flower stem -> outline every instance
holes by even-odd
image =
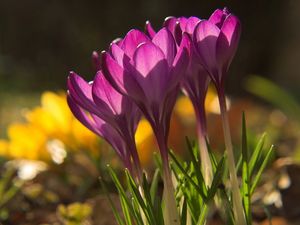
[[[164,213],[164,224],[167,225],[179,225],[180,223],[175,196],[175,192],[174,187],[172,181],[171,172],[169,167],[168,156],[167,138],[165,136],[162,131],[162,129],[158,129],[156,136],[161,155],[162,158],[163,170],[164,191],[163,196],[165,202]]]
[[[212,182],[213,175],[211,162],[207,147],[206,138],[207,133],[206,130],[206,119],[204,107],[204,103],[203,101],[203,105],[199,105],[198,107],[194,107],[195,109],[196,116],[197,122],[197,131],[199,147],[203,174],[204,174],[204,178],[206,186],[210,187],[210,186]]]
[[[222,88],[217,88],[222,121],[224,135],[225,145],[227,152],[228,167],[229,169],[230,177],[232,192],[233,210],[235,219],[237,225],[247,225],[246,221],[243,208],[242,203],[237,176],[237,172],[236,170],[232,144],[231,137],[229,122],[227,110],[226,103],[224,88],[220,87]]]

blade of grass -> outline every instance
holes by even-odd
[[[266,135],[266,133],[264,133],[259,140],[254,150],[250,159],[249,166],[249,173],[251,178],[253,174],[253,173],[257,166],[259,157],[260,157],[262,150],[264,146]]]
[[[205,203],[206,201],[207,203],[207,197],[205,193],[207,193],[207,190],[202,190],[202,188],[205,189],[205,187],[196,184],[195,182],[189,175],[181,165],[177,159],[176,158],[173,152],[169,151],[171,152],[169,153],[172,159],[176,165],[184,175],[190,182],[194,187],[200,195]]]
[[[272,145],[266,155],[260,168],[259,169],[257,174],[254,179],[252,183],[250,194],[252,195],[254,191],[257,186],[263,172],[271,158],[273,151],[273,145]]]
[[[252,225],[251,210],[251,204],[250,185],[250,180],[248,162],[248,156],[247,137],[246,124],[245,115],[243,111],[242,120],[242,194],[244,209],[248,225]]]

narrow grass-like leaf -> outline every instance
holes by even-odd
[[[210,189],[208,190],[207,199],[209,201],[214,198],[215,195],[220,184],[221,184],[224,170],[224,161],[225,157],[223,156],[217,166],[216,169]]]
[[[207,193],[207,191],[203,185],[201,186],[195,183],[195,182],[190,176],[187,172],[182,166],[177,159],[172,151],[169,152],[171,153],[169,153],[172,159],[176,165],[184,175],[190,182],[194,187],[200,195],[205,203],[206,201],[207,203],[207,198],[205,193]]]
[[[126,222],[128,225],[132,224],[130,215],[132,215],[136,219],[138,224],[142,224],[142,220],[141,217],[137,217],[135,213],[135,211],[128,198],[125,191],[117,177],[116,173],[113,170],[110,166],[107,166],[109,173],[119,193],[120,200],[124,215]]]
[[[180,216],[181,221],[181,225],[186,225],[187,221],[187,201],[185,197],[183,200],[181,214],[181,218]]]
[[[197,149],[194,147],[193,146],[187,137],[186,136],[186,140],[188,148],[188,152],[189,152],[191,157],[191,161],[195,169],[194,170],[196,177],[198,181],[199,186],[205,186],[204,188],[205,194],[207,193],[206,190],[206,186],[204,180],[204,176],[203,178],[202,171],[200,165],[199,159],[197,157],[198,153],[199,154]]]
[[[244,208],[247,221],[248,225],[252,225],[251,210],[251,204],[250,185],[250,179],[248,163],[248,154],[247,139],[246,122],[245,118],[245,114],[243,112],[242,119],[242,195]]]
[[[159,169],[156,169],[154,174],[153,177],[150,189],[150,193],[152,201],[153,206],[154,205],[154,201],[157,194],[158,185],[160,174],[160,173]]]
[[[154,224],[153,218],[151,215],[151,208],[146,204],[147,200],[145,202],[143,197],[146,197],[144,196],[142,197],[139,189],[135,183],[133,179],[129,173],[128,170],[125,170],[126,177],[129,188],[133,196],[133,199],[137,201],[140,208],[143,212],[150,224]],[[151,200],[149,199],[150,200],[150,204],[151,204]]]
[[[266,133],[264,133],[259,140],[253,152],[249,162],[249,171],[250,177],[252,177],[254,170],[257,168],[258,164],[258,160],[261,154],[262,150],[264,146],[266,135]]]
[[[250,194],[251,192],[251,196],[252,195],[256,187],[257,186],[263,172],[266,167],[272,156],[273,150],[273,146],[271,146],[271,147],[267,153],[258,171],[258,172],[255,177],[252,184]]]
[[[205,225],[206,223],[206,218],[208,210],[208,207],[205,203],[203,206],[200,214],[199,217],[197,224],[198,225]]]
[[[125,225],[125,223],[123,219],[122,219],[113,202],[108,191],[107,190],[107,185],[105,181],[100,177],[99,179],[103,190],[105,195],[106,195],[110,205],[111,205],[112,210],[114,215],[116,219],[118,224],[121,225]]]

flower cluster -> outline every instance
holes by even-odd
[[[141,179],[141,167],[134,138],[137,125],[142,115],[149,121],[157,141],[162,159],[165,188],[166,214],[166,224],[175,224],[179,223],[173,192],[173,188],[168,161],[168,139],[171,115],[178,95],[181,89],[191,99],[197,118],[200,153],[206,185],[210,187],[212,179],[212,168],[206,145],[207,138],[204,102],[210,80],[215,85],[219,98],[223,122],[225,142],[228,153],[229,167],[232,184],[234,204],[237,209],[234,213],[238,224],[243,224],[241,205],[239,201],[234,164],[224,93],[224,81],[230,64],[236,51],[240,35],[241,27],[238,18],[224,9],[215,11],[207,20],[194,17],[187,18],[183,17],[168,17],[161,28],[157,32],[152,28],[151,23],[147,21],[145,32],[135,29],[130,30],[123,38],[117,39],[111,43],[107,51],[103,51],[99,57],[97,53],[93,53],[93,60],[97,73],[93,82],[87,82],[74,72],[70,73],[68,81],[68,103],[75,116],[88,128],[108,141],[114,148],[128,170],[139,180]]]

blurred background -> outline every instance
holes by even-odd
[[[297,27],[300,18],[300,2],[296,0],[275,0],[271,2],[267,0],[244,1],[232,0],[228,1],[178,0],[169,1],[162,0],[143,1],[139,0],[119,1],[65,1],[51,0],[46,2],[35,0],[19,1],[15,0],[7,1],[0,1],[0,121],[1,131],[6,124],[3,118],[3,114],[15,115],[13,111],[8,112],[7,104],[16,103],[22,107],[25,95],[35,103],[35,96],[40,94],[44,90],[65,90],[68,71],[73,70],[91,80],[93,76],[90,57],[93,50],[104,50],[113,39],[124,36],[129,29],[134,28],[143,29],[145,20],[150,20],[157,30],[166,16],[197,16],[201,18],[206,18],[217,8],[222,8],[226,6],[242,20],[243,30],[239,49],[231,67],[227,84],[229,93],[236,95],[246,95],[242,85],[245,77],[250,74],[258,74],[270,78],[281,86],[287,88],[298,97],[300,97],[298,90],[300,68],[298,62],[300,55],[300,31]]]
[[[77,122],[71,115],[65,102],[66,81],[69,71],[73,70],[88,80],[93,79],[94,74],[91,59],[92,51],[104,51],[111,41],[118,37],[122,37],[132,28],[144,29],[145,20],[150,20],[155,29],[159,29],[166,16],[195,16],[206,19],[217,8],[226,7],[241,19],[243,30],[239,47],[230,69],[226,83],[234,142],[239,146],[241,111],[246,111],[250,134],[250,142],[255,140],[266,130],[268,134],[268,144],[273,143],[276,147],[276,160],[291,157],[300,161],[300,94],[299,90],[300,78],[299,62],[300,58],[300,0],[254,0],[250,1],[232,0],[223,1],[193,0],[151,0],[106,1],[102,0],[78,1],[50,0],[46,1],[30,0],[23,1],[13,0],[8,1],[0,0],[0,155],[9,159],[22,158],[41,161],[47,163],[35,167],[44,172],[49,164],[51,169],[28,186],[31,191],[33,185],[42,184],[39,195],[46,189],[48,195],[38,202],[32,201],[37,197],[23,188],[21,203],[26,203],[22,212],[30,211],[33,206],[37,208],[43,206],[52,212],[52,219],[56,217],[55,211],[58,204],[84,200],[92,195],[89,189],[97,190],[98,186],[97,180],[102,166],[98,161],[103,155],[112,165],[118,165],[109,148]],[[170,146],[179,152],[185,147],[184,134],[193,137],[195,131],[193,110],[187,99],[180,98],[176,105],[171,127]],[[223,142],[217,106],[218,104],[214,91],[210,89],[207,101],[207,108],[209,132],[213,138],[213,148],[222,148]],[[136,137],[143,164],[147,167],[152,158],[154,140],[149,125],[143,121]],[[284,214],[293,218],[300,213],[300,208],[295,207],[288,198],[283,198],[281,194],[281,207],[277,197],[266,203],[275,215],[282,215],[282,204],[291,206]],[[20,218],[30,221],[37,221],[36,215],[29,220],[26,213],[19,218],[8,218],[0,200],[0,221],[14,221],[10,224],[18,224]],[[263,181],[268,184],[281,179],[276,170],[288,172],[287,161],[280,161],[268,180]],[[64,149],[72,152],[89,149],[88,154],[69,154],[72,160],[66,160]],[[277,188],[263,189],[261,193],[280,193]],[[288,197],[295,196],[294,190],[299,190],[299,184],[289,193]],[[82,185],[82,180],[86,181],[86,173],[90,178],[88,184]],[[53,174],[58,174],[65,179],[53,178]],[[43,216],[40,221],[49,221]],[[75,197],[70,195],[76,189]],[[15,210],[19,213],[19,209],[9,206]],[[294,171],[300,170],[297,166]],[[66,178],[72,173],[71,178]],[[76,206],[79,211],[81,206]],[[288,176],[293,177],[294,173]]]

